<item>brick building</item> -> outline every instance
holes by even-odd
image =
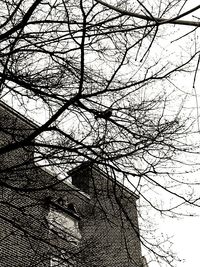
[[[33,131],[37,129],[36,125],[22,116],[4,103],[0,102],[0,148],[7,148],[6,153],[0,155],[1,164],[0,181],[0,267],[7,267],[44,267],[56,266],[63,267],[75,266],[128,267],[140,267],[144,266],[141,254],[136,203],[137,196],[127,188],[111,178],[94,164],[85,163],[70,171],[71,182],[66,179],[58,179],[57,174],[52,174],[34,163],[34,146],[26,146],[26,142],[21,146],[9,151],[9,147],[24,139]]]

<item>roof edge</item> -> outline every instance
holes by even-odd
[[[93,169],[99,173],[106,179],[108,179],[112,181],[115,181],[118,186],[122,188],[127,192],[132,195],[137,199],[139,199],[139,196],[134,192],[126,186],[121,183],[120,181],[116,180],[115,180],[111,177],[104,171],[100,169],[97,165],[97,164],[87,161],[85,162],[84,162],[76,167],[70,170],[68,173],[70,176],[77,172],[82,168],[84,169],[89,168]]]
[[[29,119],[17,111],[6,103],[4,101],[0,100],[0,106],[1,106],[9,112],[13,114],[13,115],[17,117],[21,120],[28,124],[32,127],[36,129],[37,128],[40,126],[35,122],[30,119]]]

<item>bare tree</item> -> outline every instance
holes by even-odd
[[[7,1],[1,0],[1,31],[0,35],[1,47],[0,61],[1,95],[3,100],[8,99],[21,108],[22,112],[33,118],[35,114],[47,114],[40,126],[29,129],[25,135],[15,129],[1,126],[2,134],[12,137],[0,148],[1,157],[8,157],[20,149],[28,151],[31,156],[18,162],[14,161],[14,166],[5,165],[2,174],[20,167],[34,168],[37,163],[64,175],[71,169],[84,162],[96,164],[115,180],[120,179],[140,197],[142,206],[153,208],[164,215],[174,216],[179,214],[177,207],[187,204],[199,206],[197,195],[192,194],[191,187],[199,181],[186,181],[179,175],[191,169],[182,166],[193,164],[191,156],[196,150],[193,140],[199,125],[194,123],[199,116],[193,117],[193,110],[188,112],[188,99],[191,95],[189,90],[185,92],[179,88],[179,80],[186,75],[191,78],[194,88],[192,92],[195,96],[195,86],[199,64],[199,48],[196,40],[199,21],[182,20],[184,17],[199,9],[200,5],[183,11],[188,1],[154,1],[150,5],[143,1],[111,1],[91,0],[79,1],[63,0]],[[143,234],[140,238],[143,245],[171,264],[174,255],[169,254],[165,246],[158,246],[156,241],[150,241]],[[151,200],[154,190],[167,193],[175,201],[165,208]],[[180,48],[180,41],[190,39],[191,48],[187,52]],[[8,189],[12,185],[5,180],[2,185]],[[180,37],[174,33],[179,26]],[[187,189],[183,192],[175,189],[178,187]],[[34,165],[32,161],[33,153],[34,146]],[[28,189],[34,191],[34,185]],[[128,216],[124,210],[124,217]],[[172,48],[165,46],[171,44]]]

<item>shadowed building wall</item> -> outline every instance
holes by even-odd
[[[72,183],[59,180],[56,174],[51,174],[34,164],[34,146],[26,146],[13,150],[0,156],[0,267],[18,267],[37,266],[41,267],[56,266],[64,267],[69,266],[139,267],[143,266],[141,252],[136,204],[137,196],[117,181],[112,179],[94,164],[85,163],[72,170],[69,174],[72,178]],[[21,141],[38,127],[3,103],[0,103],[0,129],[1,147]]]

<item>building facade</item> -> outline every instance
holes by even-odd
[[[50,173],[34,163],[34,144],[26,147],[26,139],[33,131],[37,129],[37,125],[26,119],[1,101],[0,106],[0,155],[0,247],[0,267],[53,267],[57,266],[62,267],[82,266],[93,267],[143,267],[145,263],[142,259],[136,202],[138,198],[135,194],[101,170],[94,164],[87,162],[70,171],[67,176],[71,176],[71,182],[66,179],[58,179],[57,175]],[[23,140],[22,145],[16,145]]]

